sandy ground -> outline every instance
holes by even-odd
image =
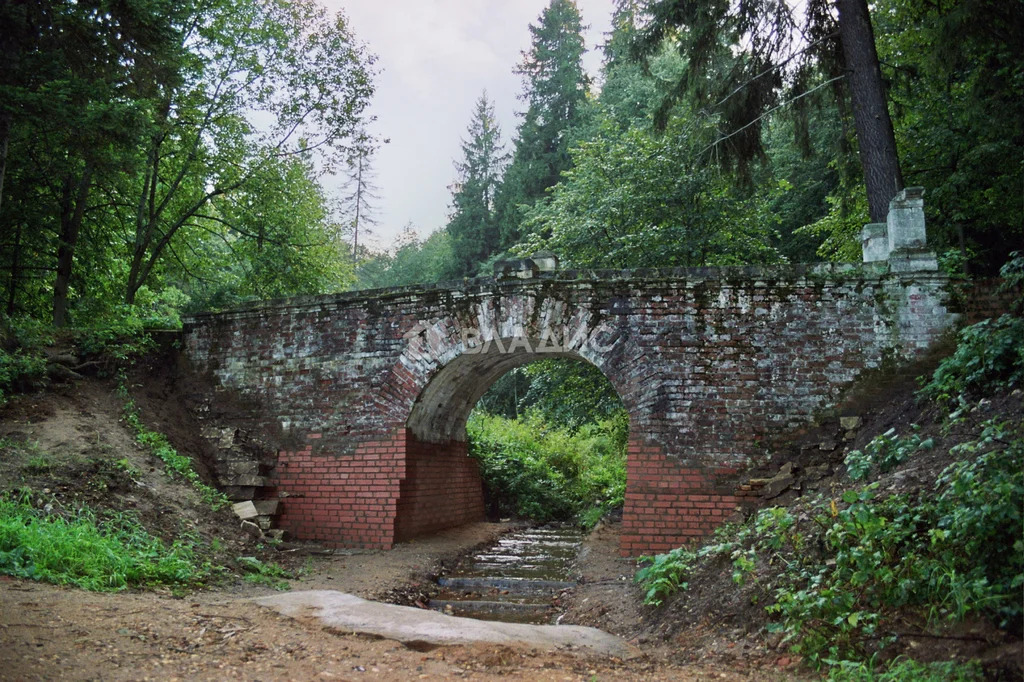
[[[414,650],[396,642],[331,630],[311,621],[289,619],[245,600],[271,591],[246,585],[176,597],[162,593],[99,594],[16,580],[0,579],[0,680],[189,680],[432,679],[597,680],[608,679],[663,680],[789,680],[789,672],[772,665],[697,663],[677,663],[662,649],[624,660],[573,653],[546,653],[523,648],[489,645],[442,647],[428,651]],[[502,532],[503,524],[474,524],[395,547],[391,552],[369,551],[310,557],[305,577],[291,582],[293,589],[335,589],[371,598],[428,578],[440,564]],[[604,584],[596,579],[597,574],[628,572],[625,562],[591,547],[590,589],[605,585],[622,592],[617,575]],[[610,599],[595,607],[622,609],[631,599]],[[591,592],[581,592],[585,609],[601,601]],[[612,550],[611,532],[606,530],[596,545]]]

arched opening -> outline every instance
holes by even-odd
[[[397,506],[395,536],[398,540],[483,518],[487,515],[532,517],[541,520],[568,520],[590,504],[592,522],[611,506],[621,505],[625,489],[625,466],[629,421],[615,387],[597,366],[577,352],[537,352],[531,344],[512,340],[496,340],[484,348],[460,354],[437,371],[415,401],[407,420],[406,469]],[[588,419],[571,410],[572,391],[592,399],[597,392],[606,398],[603,412]],[[476,453],[470,458],[468,425],[472,414]],[[603,464],[597,472],[587,472],[587,457]],[[584,452],[574,451],[578,443],[585,443]]]

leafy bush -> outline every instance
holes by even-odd
[[[686,579],[699,557],[698,553],[681,546],[669,552],[652,556],[642,556],[640,562],[647,565],[642,567],[636,572],[634,580],[642,585],[645,591],[644,604],[659,606],[665,598],[677,592],[689,588]]]
[[[959,331],[957,348],[953,354],[943,360],[919,393],[924,398],[936,401],[948,407],[964,402],[972,395],[982,391],[1014,387],[1024,382],[1024,318],[1007,315],[994,319],[987,319]]]
[[[103,356],[117,365],[127,363],[152,348],[152,339],[146,334],[144,321],[138,316],[137,311],[133,306],[121,305],[114,308],[108,315],[89,326],[77,330],[77,345],[82,354],[94,356]]]
[[[16,392],[21,391],[43,380],[46,376],[46,358],[40,354],[19,350],[11,352],[0,350],[0,406],[4,405],[9,400],[9,396]]]
[[[243,579],[247,582],[258,585],[263,585],[281,591],[290,590],[290,584],[284,579],[292,576],[281,566],[273,562],[269,563],[264,562],[255,557],[249,556],[241,556],[236,559],[236,563],[242,568],[244,574]]]
[[[905,437],[898,436],[895,429],[890,429],[884,433],[874,438],[865,446],[864,451],[854,450],[848,453],[845,459],[848,475],[855,481],[864,479],[874,466],[881,472],[887,472],[910,457],[915,451],[933,448],[934,444],[933,438],[922,439],[919,434],[913,433]],[[914,432],[918,429],[917,425],[911,425]]]
[[[529,413],[525,419],[513,420],[474,411],[467,426],[470,443],[470,454],[478,459],[490,500],[500,514],[517,516],[541,522],[574,519],[595,522],[601,514],[590,511],[596,508],[607,510],[622,505],[625,493],[626,461],[625,445],[628,431],[628,419],[623,412],[611,419],[583,426],[575,434],[546,424],[537,413]]]
[[[173,585],[181,586],[198,585],[210,579],[218,571],[211,564],[197,559],[195,539],[185,536],[168,545],[158,538],[149,535],[133,516],[123,513],[100,519],[86,507],[64,514],[53,511],[52,504],[43,509],[33,507],[27,495],[17,498],[0,495],[0,573],[97,591],[114,591],[136,586]]]

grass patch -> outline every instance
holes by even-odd
[[[74,511],[58,511],[53,502],[41,509],[32,505],[28,493],[17,497],[9,495],[0,496],[0,573],[62,585],[72,585],[92,591],[117,591],[132,587],[170,586],[187,587],[202,585],[217,575],[221,569],[198,557],[196,538],[186,535],[169,544],[147,532],[134,516],[122,512],[100,517],[86,506]]]
[[[123,418],[135,434],[136,440],[163,462],[169,475],[186,480],[199,492],[203,500],[215,510],[223,508],[230,504],[228,498],[219,490],[203,482],[193,467],[191,458],[178,453],[163,434],[148,429],[142,421],[138,408],[128,391],[126,379],[123,375],[119,378],[118,393],[124,399]]]
[[[293,577],[289,572],[274,562],[264,562],[255,557],[249,556],[237,557],[236,562],[244,572],[243,579],[251,584],[267,586],[280,591],[290,590],[290,584],[284,579]]]

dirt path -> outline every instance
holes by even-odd
[[[491,645],[441,647],[427,652],[410,649],[396,642],[333,631],[310,621],[288,619],[244,600],[271,591],[246,585],[193,594],[181,600],[162,593],[99,594],[16,580],[0,580],[0,680],[43,680],[248,679],[252,680],[367,679],[586,680],[599,679],[688,680],[789,680],[787,673],[773,666],[761,669],[742,664],[724,666],[718,663],[687,664],[674,661],[662,650],[628,660],[563,653],[549,653]],[[476,524],[399,546],[390,552],[371,551],[324,556],[312,555],[306,562],[307,576],[292,582],[293,589],[337,589],[369,598],[428,579],[439,564],[503,531],[502,524]]]

